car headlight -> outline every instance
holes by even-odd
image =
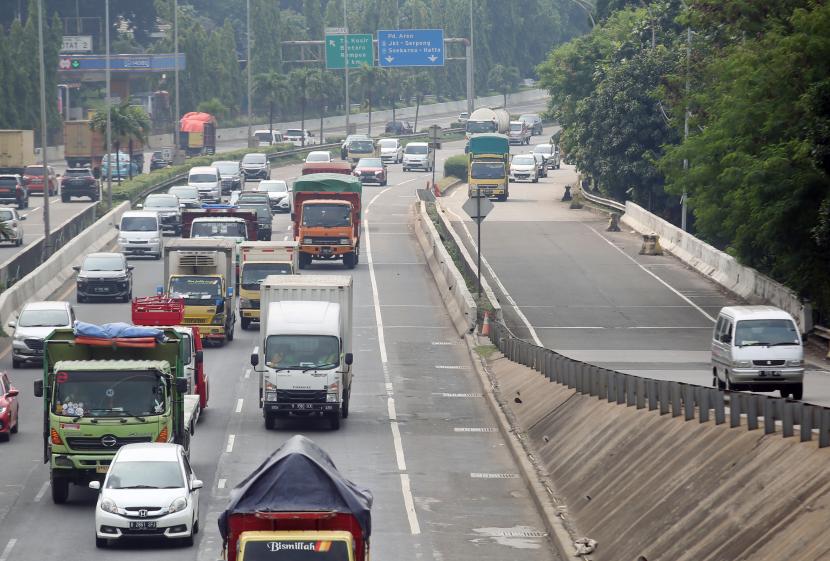
[[[270,392],[266,392],[265,395],[265,401],[273,402],[277,400],[277,396],[276,392],[272,391]]]
[[[339,240],[339,243],[342,245],[350,245],[351,241],[347,238],[343,238]]]
[[[304,238],[303,241],[303,243],[309,245],[313,243],[312,238]]]
[[[14,335],[14,340],[18,342],[23,342],[27,337],[23,335]]]
[[[116,504],[112,500],[108,498],[104,498],[101,502],[100,506],[101,510],[114,514],[118,514],[119,509]]]
[[[119,237],[118,240],[119,243],[123,244],[128,243],[128,241],[127,239],[123,237]]]
[[[185,497],[181,497],[176,499],[172,502],[168,508],[168,513],[173,513],[178,512],[184,510],[187,506],[187,501]]]
[[[739,368],[747,368],[751,366],[751,361],[745,360],[734,361],[734,367]]]
[[[802,359],[796,359],[794,360],[789,360],[787,361],[787,365],[791,367],[798,367],[803,366],[804,362]]]

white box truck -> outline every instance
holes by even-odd
[[[291,415],[322,416],[329,420],[331,428],[337,430],[340,425],[340,419],[348,417],[352,377],[352,332],[353,304],[352,277],[343,275],[271,275],[263,281],[260,289],[261,315],[259,340],[251,356],[251,362],[260,376],[260,402],[267,430],[274,428],[277,418]]]

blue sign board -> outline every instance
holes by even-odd
[[[176,67],[176,54],[152,54],[110,55],[110,71],[115,72],[167,72],[174,71]],[[106,57],[102,55],[60,55],[58,63],[58,71],[106,71]],[[184,53],[179,53],[178,58],[179,71],[185,69],[186,63]]]
[[[401,30],[384,30],[378,31],[378,54],[379,66],[386,67],[444,66],[444,33],[442,29],[403,29]]]

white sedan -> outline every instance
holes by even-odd
[[[538,174],[538,170],[536,158],[531,154],[521,154],[513,157],[510,165],[509,178],[510,181],[531,181],[536,184],[539,179]]]
[[[97,480],[89,483],[89,488],[100,491],[95,512],[96,547],[103,548],[122,537],[161,537],[180,540],[186,545],[191,546],[199,529],[199,490],[204,484],[194,476],[182,445],[163,443],[127,444],[120,448],[113,459],[103,483]]]

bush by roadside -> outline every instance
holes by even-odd
[[[447,177],[451,176],[456,177],[465,182],[467,181],[467,157],[464,155],[455,155],[446,159],[444,163],[444,176]]]

